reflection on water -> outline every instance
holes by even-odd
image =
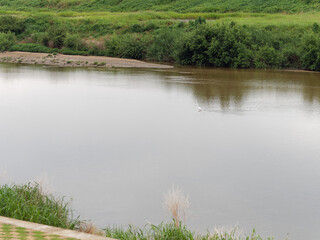
[[[188,88],[192,91],[197,101],[208,110],[218,109],[218,106],[221,111],[239,111],[244,110],[243,103],[248,95],[268,91],[283,94],[303,94],[303,99],[309,104],[320,104],[320,88],[319,84],[320,78],[320,74],[307,72],[306,73],[296,72],[272,71],[229,70],[192,68],[194,69],[188,69],[188,72],[181,72],[179,73],[185,77],[181,77],[175,82],[179,83],[183,79]],[[175,78],[170,76],[168,79]]]
[[[0,65],[0,172],[6,170],[8,176],[15,181],[24,182],[36,179],[45,172],[56,192],[74,199],[74,206],[84,219],[91,219],[100,226],[131,223],[142,226],[148,221],[158,223],[167,218],[161,206],[163,195],[173,184],[183,187],[190,196],[192,214],[187,222],[192,229],[203,231],[214,226],[239,224],[246,232],[255,228],[264,235],[274,234],[277,239],[284,239],[288,232],[291,240],[315,239],[319,236],[320,190],[317,184],[320,180],[320,78],[320,74],[312,73],[191,68],[175,68],[168,71],[158,70],[113,69],[109,70],[51,68],[35,66]],[[202,112],[197,112],[197,106],[201,106]]]

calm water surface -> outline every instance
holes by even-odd
[[[54,192],[73,199],[73,208],[85,219],[92,219],[98,226],[135,224],[141,226],[149,221],[156,224],[169,219],[162,206],[163,194],[173,185],[181,186],[190,197],[191,211],[186,223],[194,230],[203,231],[218,226],[230,226],[239,225],[247,232],[254,228],[265,236],[273,235],[278,239],[284,239],[289,232],[289,240],[318,239],[320,232],[320,74],[271,71],[248,71],[178,68],[169,71],[141,70],[115,70],[103,71],[79,69],[68,69],[7,65],[0,65],[0,170],[7,175],[2,181],[26,182],[46,175]],[[199,105],[204,111],[198,112]]]

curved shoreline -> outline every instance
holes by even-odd
[[[151,63],[146,62],[132,59],[127,59],[110,57],[98,56],[86,56],[74,55],[52,54],[44,53],[22,52],[0,52],[0,62],[5,63],[12,63],[35,64],[63,67],[88,67],[111,68],[115,67],[118,68],[144,68],[165,69],[169,69],[174,66]]]

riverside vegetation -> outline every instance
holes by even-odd
[[[0,216],[4,216],[32,222],[44,224],[57,227],[72,229],[77,229],[84,230],[83,223],[79,218],[73,218],[72,211],[69,205],[64,198],[58,198],[50,194],[45,194],[42,190],[41,186],[37,183],[33,184],[29,183],[24,185],[0,185]],[[190,230],[183,224],[182,217],[185,212],[190,205],[188,199],[180,188],[173,187],[165,197],[165,205],[172,217],[172,222],[168,223],[162,223],[158,225],[149,224],[142,228],[131,226],[127,228],[115,227],[109,227],[105,229],[103,233],[105,236],[123,240],[243,240],[263,240],[260,236],[255,233],[255,230],[249,235],[242,234],[237,227],[229,230],[217,229],[212,233],[198,234]],[[97,231],[92,225],[88,225],[87,232],[94,233],[101,235],[101,231]]]
[[[103,0],[78,1],[68,0],[29,0],[25,1],[17,0],[0,0],[0,51],[22,51],[87,55],[96,55],[175,63],[189,65],[240,68],[257,68],[262,69],[271,68],[302,69],[320,71],[320,14],[315,10],[320,8],[318,1],[309,0],[303,1],[291,0],[269,1],[256,0],[210,1],[206,0],[198,1],[161,1],[157,0],[141,1],[125,0],[121,1]]]

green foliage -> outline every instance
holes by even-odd
[[[20,34],[24,29],[24,24],[22,21],[15,17],[11,16],[6,16],[0,16],[0,32],[11,32],[16,34]]]
[[[146,43],[143,39],[138,36],[134,35],[125,34],[120,36],[116,35],[112,36],[111,40],[106,40],[105,44],[106,50],[106,54],[109,56],[124,58],[142,59],[145,58],[147,46],[146,48]]]
[[[30,43],[19,43],[21,44],[16,44],[12,46],[10,50],[13,51],[33,52],[46,53],[52,53],[57,52],[58,49],[50,48],[42,45]]]
[[[228,26],[224,25],[216,27],[212,29],[213,35],[210,45],[207,52],[209,56],[209,63],[216,67],[220,67],[247,68],[252,67],[252,49],[250,48],[253,42],[252,37],[250,31],[246,28],[238,26],[232,23]]]
[[[81,50],[85,48],[85,45],[83,41],[79,35],[75,34],[70,34],[68,33],[65,38],[64,41],[64,46],[70,49],[75,50]]]
[[[237,11],[248,12],[265,12],[269,13],[280,12],[300,12],[313,11],[314,9],[318,9],[319,4],[318,0],[248,0],[231,0],[227,1],[215,0],[182,0],[178,1],[172,0],[103,0],[0,0],[0,5],[10,9],[19,10],[28,10],[37,8],[41,8],[45,9],[50,8],[61,10],[94,11],[111,11],[115,12],[126,11],[150,10],[165,11],[188,12],[233,12]]]
[[[239,25],[232,22],[229,25],[225,24],[218,24],[209,26],[201,25],[195,28],[191,25],[191,30],[186,32],[178,41],[176,56],[177,61],[182,64],[193,65],[202,65],[218,67],[247,68],[260,68],[264,69],[269,68],[301,68],[301,52],[298,47],[301,46],[301,37],[292,36],[288,33],[278,32],[270,28],[260,29],[256,27],[250,27],[243,25]],[[317,49],[315,39],[313,39],[311,44],[307,44],[307,40],[304,41],[313,57],[316,53]],[[316,70],[316,66],[307,69]],[[316,61],[314,56],[311,61]],[[310,62],[304,65],[310,65]]]
[[[47,195],[43,194],[39,185],[35,184],[28,184],[24,185],[4,185],[0,186],[0,215],[27,221],[65,228],[73,229],[78,222],[77,220],[70,219],[72,212],[68,207],[68,205],[63,199],[57,198],[51,195]]]
[[[24,20],[26,34],[30,34],[43,32],[47,31],[50,26],[50,22],[51,24],[53,22],[53,18],[49,15],[40,14],[37,14],[26,17]]]
[[[13,33],[9,32],[8,33],[0,32],[0,50],[1,52],[5,51],[10,50],[10,49],[15,43],[15,35]]]
[[[320,33],[317,33],[311,32],[306,34],[305,34],[302,39],[302,63],[304,68],[310,70],[320,71]]]
[[[178,37],[181,32],[180,30],[174,29],[160,29],[155,32],[154,32],[151,46],[148,50],[148,58],[152,60],[167,62],[174,61],[174,56],[175,50],[177,43],[177,35]]]
[[[48,32],[36,32],[38,33],[33,33],[31,36],[33,42],[36,43],[41,44],[45,46],[48,46],[49,44],[50,39],[49,34]]]
[[[320,31],[320,26],[316,23],[315,22],[312,26],[312,29],[314,33],[319,33]]]
[[[96,13],[65,11],[69,7],[73,9],[82,6],[85,11],[92,8],[101,0],[88,1],[85,9],[80,0],[77,0],[79,4],[73,4],[77,1],[68,0],[52,1],[42,0],[40,5],[35,1],[28,0],[19,2],[22,8],[26,2],[29,2],[28,7],[36,8],[41,12],[31,12],[3,11],[8,14],[0,16],[0,32],[7,33],[15,33],[18,42],[23,44],[14,44],[16,40],[5,35],[1,35],[1,50],[16,50],[38,52],[60,52],[66,54],[95,55],[173,62],[189,65],[195,65],[219,67],[248,68],[301,68],[313,70],[317,70],[318,48],[317,36],[320,32],[318,14],[274,14],[248,13],[192,13],[158,12],[150,11],[125,13],[95,12]],[[0,5],[3,4],[7,7],[13,6],[18,0],[7,2],[0,0]],[[111,6],[121,5],[131,0],[124,0],[120,2],[114,1]],[[162,4],[178,4],[178,1],[161,1]],[[148,1],[144,2],[138,0],[137,7],[144,5]],[[51,6],[50,11],[37,8]],[[51,10],[55,7],[59,7],[61,11],[57,12]],[[103,2],[107,5],[114,0]],[[35,45],[24,44],[30,42]]]
[[[194,30],[183,35],[178,41],[176,58],[179,63],[187,65],[208,65],[209,61],[209,57],[207,51],[209,47],[212,37],[212,33],[210,28],[206,26],[200,26]]]
[[[279,67],[280,61],[280,59],[278,53],[272,46],[266,46],[268,45],[262,47],[261,46],[257,52],[256,50],[255,57],[255,64],[256,68],[262,69],[273,68]]]
[[[58,25],[54,24],[50,26],[48,30],[47,29],[49,39],[48,44],[48,46],[56,48],[61,48],[64,44],[64,40],[65,42],[67,32],[65,27],[61,25]]]

